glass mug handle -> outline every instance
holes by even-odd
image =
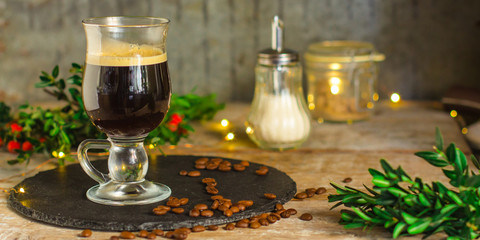
[[[83,170],[93,179],[99,183],[103,184],[107,182],[111,179],[108,174],[104,174],[97,170],[91,163],[86,152],[90,149],[110,149],[111,145],[110,141],[102,139],[86,139],[79,144],[77,152],[78,159]]]

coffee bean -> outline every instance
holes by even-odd
[[[174,232],[173,231],[169,231],[167,232],[166,232],[164,236],[166,237],[164,238],[171,238],[169,239],[174,238]]]
[[[202,183],[216,182],[217,181],[213,178],[203,178],[202,181]]]
[[[185,170],[181,170],[179,173],[179,175],[184,176],[186,176],[188,173],[189,172]]]
[[[146,238],[148,234],[148,231],[144,230],[140,230],[138,234],[139,237]]]
[[[240,212],[240,209],[236,206],[231,206],[230,209],[232,212],[232,213],[236,213]]]
[[[193,217],[197,217],[200,216],[200,212],[199,210],[194,208],[195,209],[190,210],[189,215],[189,216]]]
[[[265,218],[261,218],[257,221],[263,226],[268,226],[269,224],[268,220]]]
[[[188,238],[188,233],[186,232],[181,231],[179,232],[174,232],[173,234],[173,238],[176,239],[183,240]]]
[[[153,233],[157,235],[158,236],[163,236],[164,235],[164,231],[160,229],[153,229],[152,232]]]
[[[91,236],[92,235],[92,231],[89,229],[85,229],[80,233],[77,235],[80,237],[85,237],[87,238]]]
[[[235,204],[236,208],[237,206],[240,211],[245,211],[246,208],[245,205],[239,203]]]
[[[230,208],[232,205],[232,203],[230,199],[223,199],[219,201],[222,202],[220,203],[228,208]]]
[[[291,215],[296,215],[297,214],[297,210],[292,208],[288,209],[287,208],[287,212]]]
[[[207,186],[214,187],[217,185],[217,182],[210,182],[206,183]]]
[[[188,176],[193,177],[199,177],[201,175],[200,171],[195,170],[193,171],[188,172]]]
[[[314,196],[315,194],[316,189],[314,188],[309,188],[305,190],[306,193],[308,198],[310,198]]]
[[[135,239],[135,235],[131,232],[127,231],[122,231],[120,234],[120,238],[125,239]]]
[[[229,223],[225,226],[225,230],[234,230],[235,228],[235,224],[233,223]]]
[[[206,230],[206,229],[205,227],[201,225],[196,225],[198,226],[195,226],[192,228],[192,232],[202,232]]]
[[[212,162],[218,165],[219,164],[223,161],[225,161],[223,159],[219,158],[212,158],[211,161]]]
[[[227,161],[228,160],[223,160],[222,163],[221,161],[219,165],[223,165],[231,167],[232,166],[231,162]]]
[[[264,213],[260,214],[261,215],[257,217],[261,218],[267,218],[269,214],[270,216],[270,213],[269,213]]]
[[[244,160],[243,162],[242,160],[240,164],[246,167],[250,166],[250,163],[249,162]]]
[[[249,225],[248,221],[239,221],[234,225],[238,228],[248,228]]]
[[[287,211],[285,211],[280,214],[282,218],[288,218],[292,215]]]
[[[200,204],[196,204],[194,207],[195,209],[202,210],[207,210],[208,208],[209,207],[205,204],[201,203]]]
[[[301,193],[297,193],[295,196],[296,199],[304,199],[308,197],[308,195],[304,192],[299,192]]]
[[[258,221],[259,217],[260,216],[254,216],[249,218],[249,223],[256,222]]]
[[[275,208],[276,211],[284,209],[283,205],[280,203],[276,203]]]
[[[189,234],[193,231],[189,228],[184,227],[176,229],[175,228],[174,232],[187,232],[185,233]]]
[[[187,204],[189,201],[189,199],[187,198],[183,198],[179,199],[180,206],[181,204],[182,206]]]
[[[119,240],[121,239],[117,236],[112,236],[111,235],[110,240]]]
[[[219,192],[220,191],[216,188],[211,186],[207,186],[206,189],[207,193],[214,195],[218,194]]]
[[[249,224],[249,226],[250,228],[255,229],[259,228],[261,225],[258,221],[256,221]]]
[[[200,212],[201,216],[208,217],[212,217],[214,214],[214,212],[210,210],[204,210]]]
[[[346,178],[341,182],[346,183],[350,183],[352,180],[352,178],[348,177]]]
[[[268,173],[269,169],[267,167],[263,166],[260,167],[260,168],[255,171],[255,173],[258,175],[262,175],[260,176],[265,175]]]
[[[230,208],[226,206],[228,205],[220,204],[222,205],[219,205],[217,209],[220,211],[222,211],[222,212]]]
[[[277,220],[276,216],[272,215],[270,215],[267,217],[267,221],[270,223],[275,223],[278,219]]]
[[[303,214],[298,218],[305,221],[309,221],[313,219],[313,216],[312,215],[308,213],[305,213]]]
[[[210,200],[218,200],[223,199],[223,196],[221,195],[217,195],[209,197],[212,199]]]
[[[204,164],[196,164],[195,167],[195,169],[202,170],[206,169],[206,165]]]
[[[233,214],[233,212],[229,209],[227,209],[223,212],[226,217],[231,217]]]
[[[321,187],[317,188],[315,192],[317,195],[322,194],[326,192],[326,188],[324,187]]]
[[[209,170],[216,170],[218,168],[218,164],[213,163],[209,163],[206,165],[206,169]]]
[[[286,211],[286,209],[282,209],[277,211],[274,213],[281,214]]]
[[[215,210],[219,207],[219,201],[218,200],[214,200],[214,201],[210,207],[210,209]]]
[[[271,216],[272,216],[276,218],[276,220],[280,220],[281,218],[280,214],[278,213],[271,213],[270,217]]]
[[[172,209],[168,206],[162,205],[160,205],[156,207],[157,209],[170,211]]]
[[[252,206],[254,202],[251,200],[241,200],[236,203],[241,204],[247,207],[248,207]]]
[[[177,214],[182,214],[184,211],[184,209],[182,208],[173,208],[171,211]]]
[[[196,160],[195,159],[195,164],[205,164],[210,160],[208,158],[202,157],[204,158],[200,158]]]
[[[209,225],[211,226],[207,226],[207,230],[214,231],[218,230],[218,226],[216,225]]]
[[[234,170],[237,171],[242,172],[240,171],[245,171],[246,167],[244,165],[240,164],[234,164],[233,167]]]
[[[276,195],[272,193],[266,193],[264,194],[265,198],[266,198],[270,200],[276,199]]]
[[[156,239],[157,235],[153,233],[149,233],[146,237],[148,239]]]
[[[229,166],[223,165],[219,165],[218,170],[225,172],[231,171],[232,168]]]
[[[168,211],[164,209],[153,209],[153,213],[156,215],[165,215]]]

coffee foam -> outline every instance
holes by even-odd
[[[126,66],[145,65],[149,65],[161,63],[167,61],[167,55],[161,49],[148,45],[141,45],[121,43],[114,43],[110,42],[110,43],[103,46],[101,52],[89,52],[86,57],[86,63],[89,64],[103,66]]]

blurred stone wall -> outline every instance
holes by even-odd
[[[196,94],[217,93],[220,100],[251,101],[254,88],[254,69],[257,51],[270,46],[270,19],[277,14],[285,21],[287,47],[304,53],[309,43],[324,40],[359,40],[372,42],[388,58],[380,65],[379,90],[382,97],[394,91],[398,92],[406,99],[439,99],[448,86],[459,84],[480,88],[480,1],[476,0],[252,0],[0,0],[0,100],[17,103],[43,101],[50,99],[42,92],[34,89],[34,85],[41,70],[51,70],[57,63],[61,68],[61,74],[67,74],[70,62],[84,62],[85,42],[81,20],[88,17],[115,15],[146,15],[168,17],[171,22],[167,44],[170,69],[174,93],[185,93],[196,87]]]

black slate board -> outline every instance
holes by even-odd
[[[75,164],[39,173],[31,178],[27,178],[17,185],[14,189],[25,188],[25,193],[11,191],[8,200],[8,205],[19,213],[29,218],[54,225],[65,227],[106,231],[131,231],[159,229],[168,230],[184,227],[190,228],[196,225],[219,225],[258,215],[262,213],[272,211],[276,202],[284,203],[290,200],[296,192],[296,183],[286,174],[269,166],[269,173],[264,176],[259,176],[254,173],[261,165],[253,163],[243,172],[223,172],[216,170],[201,170],[201,177],[179,176],[179,170],[194,170],[194,162],[199,156],[161,156],[150,160],[150,165],[146,179],[165,184],[172,189],[172,196],[180,198],[186,197],[190,199],[189,203],[184,206],[185,213],[179,215],[174,213],[168,213],[162,216],[156,216],[151,212],[154,207],[161,204],[165,204],[166,200],[154,204],[134,206],[108,206],[95,203],[88,200],[85,194],[88,189],[97,183],[88,177],[79,164]],[[195,218],[188,216],[188,212],[195,205],[199,203],[211,204],[210,195],[205,192],[205,185],[200,180],[206,177],[211,177],[216,179],[218,183],[217,187],[219,194],[235,202],[241,200],[253,200],[255,204],[243,212],[235,214],[231,217],[225,217],[217,210],[212,218],[202,217]],[[97,160],[92,163],[99,170],[107,172],[107,160]],[[267,200],[262,194],[273,193],[277,195],[277,200]],[[240,160],[223,158],[238,164]]]

